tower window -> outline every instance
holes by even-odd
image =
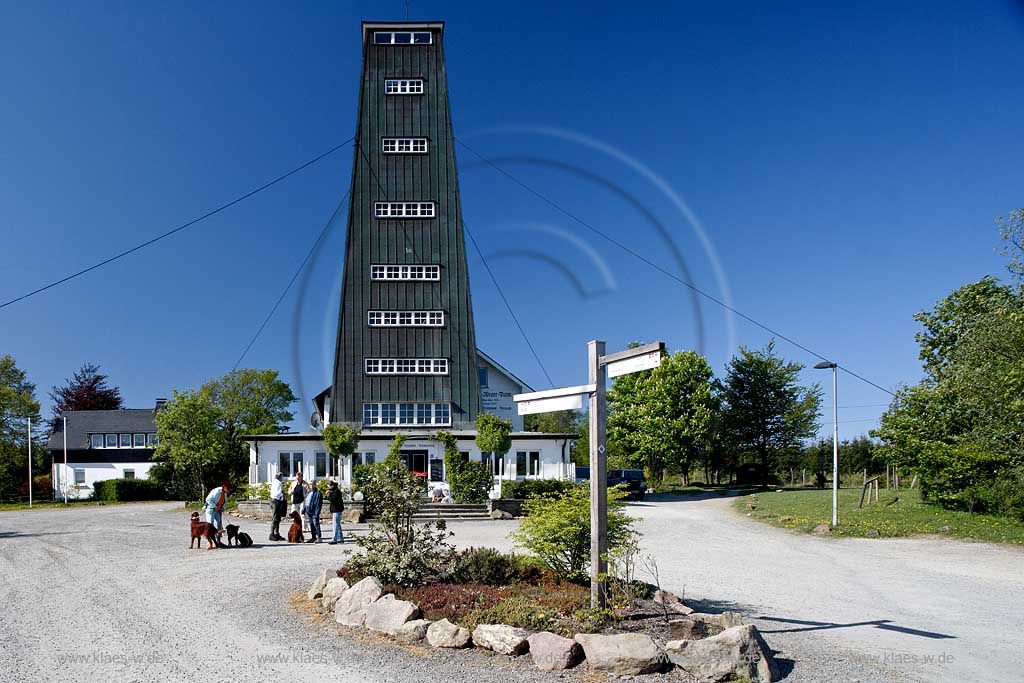
[[[384,219],[405,218],[414,218],[419,219],[435,217],[435,206],[434,202],[375,202],[375,217]]]
[[[432,32],[375,32],[373,39],[374,44],[379,45],[399,45],[432,44]]]
[[[365,363],[365,370],[367,375],[447,375],[449,371],[448,358],[428,358],[424,359],[408,358],[366,358]]]
[[[445,323],[445,316],[444,311],[381,311],[370,310],[368,314],[368,325],[374,327],[443,327]]]
[[[446,403],[363,403],[363,426],[419,425],[446,426],[451,424],[451,413],[450,404]]]
[[[376,280],[410,281],[425,280],[440,280],[440,265],[417,265],[411,264],[409,265],[371,265],[371,279]]]
[[[382,138],[382,152],[385,154],[426,154],[428,150],[427,145],[427,138]]]
[[[402,95],[406,94],[415,95],[422,95],[425,91],[424,79],[387,79],[385,82],[385,95]]]

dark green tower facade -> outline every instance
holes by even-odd
[[[328,420],[359,425],[365,430],[473,429],[480,401],[476,347],[443,48],[443,22],[423,23],[363,23],[363,61],[339,323]]]

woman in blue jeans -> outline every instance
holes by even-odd
[[[333,532],[333,538],[330,544],[338,544],[344,542],[343,534],[341,524],[341,516],[344,509],[343,496],[335,481],[328,482],[327,498],[332,516]]]

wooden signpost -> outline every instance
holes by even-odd
[[[589,413],[591,537],[591,603],[593,608],[605,608],[607,600],[607,490],[606,431],[607,412],[606,392],[607,377],[615,377],[658,367],[665,352],[664,342],[655,342],[605,356],[605,341],[593,340],[588,343],[588,384],[545,391],[514,395],[518,414],[523,415],[581,408],[584,396],[588,398]]]

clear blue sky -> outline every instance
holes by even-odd
[[[586,221],[675,273],[679,266],[649,218],[663,225],[699,286],[720,299],[726,296],[707,249],[658,182],[678,194],[704,227],[736,308],[888,387],[920,378],[912,315],[963,283],[1004,272],[993,218],[1022,205],[1024,14],[1015,2],[778,3],[411,3],[411,19],[444,19],[455,134]],[[184,222],[321,153],[354,134],[360,63],[360,19],[402,20],[404,3],[171,3],[22,3],[0,2],[0,160],[1,300],[6,300]],[[229,371],[346,189],[353,156],[350,147],[243,204],[117,263],[0,311],[0,344],[45,392],[87,361],[100,363],[134,408]],[[674,349],[698,346],[694,310],[687,290],[588,231],[459,149],[465,218],[557,385],[583,382],[586,340],[602,336],[615,351],[631,340],[663,339]],[[276,368],[308,398],[327,385],[334,344],[344,221],[331,231],[303,287],[293,290],[246,359],[245,365]],[[470,265],[479,345],[537,388],[548,386],[471,247]],[[733,338],[721,309],[701,301],[706,353],[719,373],[736,343],[761,347],[771,335],[737,319]],[[840,406],[841,428],[844,437],[871,429],[888,396],[842,374]],[[781,354],[811,366],[816,359],[780,341]],[[808,370],[805,379],[827,383],[827,374]]]

